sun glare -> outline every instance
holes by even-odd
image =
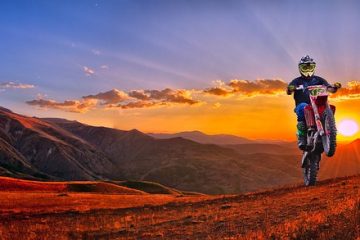
[[[345,136],[352,136],[358,132],[359,131],[359,127],[357,123],[354,120],[348,119],[344,120],[342,120],[338,125],[338,129],[339,133]]]

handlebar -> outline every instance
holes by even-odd
[[[300,86],[296,86],[293,91],[298,91],[306,89],[308,87],[306,87],[305,89],[304,85],[298,85]],[[335,86],[335,84],[333,85],[327,86],[327,88],[331,87],[332,88],[338,89],[341,88],[341,83],[339,87]],[[324,85],[323,85],[324,87],[326,86]],[[307,86],[310,87],[312,86]]]

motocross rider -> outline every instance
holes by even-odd
[[[301,76],[296,78],[290,82],[287,88],[287,94],[290,95],[294,92],[295,107],[294,111],[297,116],[297,132],[298,146],[300,150],[306,150],[306,134],[307,130],[306,125],[304,113],[304,109],[310,102],[309,96],[309,92],[306,88],[307,86],[318,85],[322,85],[327,86],[328,92],[335,93],[341,86],[341,84],[337,82],[332,86],[324,79],[318,76],[314,75],[316,64],[312,58],[307,55],[304,57],[302,57],[298,65],[299,71]],[[305,90],[296,91],[296,87],[301,87],[301,84]]]

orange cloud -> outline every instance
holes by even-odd
[[[220,96],[226,96],[237,93],[249,96],[258,95],[272,95],[284,92],[288,84],[282,80],[278,79],[264,79],[251,81],[247,80],[239,80],[235,79],[224,85],[206,89],[202,92],[209,94]]]
[[[172,89],[168,88],[161,90],[134,90],[127,92],[116,89],[91,95],[84,96],[79,100],[66,100],[63,102],[57,102],[53,100],[37,99],[38,100],[27,101],[28,105],[38,106],[42,108],[51,108],[74,112],[85,112],[93,108],[99,107],[106,108],[119,108],[123,109],[142,108],[147,108],[157,106],[168,106],[172,104],[181,104],[194,105],[204,102],[199,99],[193,99],[192,94],[195,93],[200,93],[197,97],[201,97],[201,93],[210,94],[210,95],[225,96],[232,95],[238,93],[243,94],[248,96],[266,94],[271,95],[279,92],[283,92],[287,85],[288,84],[281,80],[271,80],[265,79],[252,81],[244,80],[232,80],[226,84],[222,81],[215,81],[216,87],[199,90],[177,89]],[[91,69],[84,67],[85,72],[87,71],[92,74]],[[216,106],[217,107],[221,106],[219,102]]]
[[[26,103],[33,106],[39,106],[37,107],[48,109],[46,108],[57,109],[72,112],[78,113],[82,113],[86,112],[96,105],[96,102],[92,101],[86,101],[70,100],[66,100],[63,102],[58,102],[54,100],[41,99],[37,99],[35,100],[27,101]]]
[[[130,102],[126,104],[120,104],[117,106],[123,109],[140,108],[146,108],[153,107],[159,105],[165,105],[167,104],[162,102],[158,102],[140,101],[136,101],[134,102]]]
[[[26,103],[33,106],[37,106],[41,108],[51,108],[74,112],[82,113],[98,106],[106,108],[119,108],[123,109],[140,108],[145,108],[157,106],[162,106],[174,104],[184,104],[193,105],[201,102],[201,101],[192,99],[190,90],[178,89],[175,90],[167,88],[163,90],[134,90],[127,93],[123,91],[115,89],[105,92],[101,92],[97,94],[84,96],[79,100],[67,100],[63,102],[58,102],[51,100],[39,99],[28,101]]]
[[[83,96],[82,98],[86,100],[87,99],[99,100],[100,102],[100,104],[105,105],[116,104],[120,102],[122,102],[129,99],[129,95],[126,93],[120,90],[116,89],[112,89],[112,90],[105,92],[101,92],[95,95],[93,95]]]
[[[331,95],[332,97],[340,100],[349,99],[360,99],[360,81],[351,81],[347,83],[347,87],[340,88],[336,93]]]
[[[228,85],[233,88],[234,92],[243,94],[247,95],[268,94],[273,95],[271,94],[276,94],[280,92],[284,92],[288,84],[285,82],[281,80],[276,79],[274,80],[268,79],[264,79],[262,80],[257,80],[253,81],[245,80],[231,80],[229,84]]]
[[[220,96],[227,96],[233,94],[233,91],[222,87],[212,87],[214,88],[209,88],[204,90],[203,92],[209,94]]]
[[[117,106],[123,109],[138,108],[145,108],[157,106],[162,106],[169,105],[173,103],[180,104],[187,104],[191,105],[195,104],[200,103],[200,101],[191,99],[191,91],[182,89],[175,90],[168,88],[161,90],[133,90],[128,93],[129,96],[133,98],[140,100],[138,101],[134,101],[124,104],[120,104]]]
[[[183,89],[172,90],[172,89],[167,88],[163,90],[147,90],[143,91],[148,95],[150,99],[155,100],[159,100],[164,102],[175,103],[183,103],[192,105],[201,102],[197,100],[193,100],[191,97],[191,91]]]
[[[128,93],[130,97],[136,98],[142,100],[149,100],[150,98],[151,97],[147,94],[146,94],[144,90],[133,90]]]

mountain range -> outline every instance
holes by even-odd
[[[173,133],[175,134],[159,133],[149,133],[147,134],[155,138],[162,139],[167,139],[171,138],[180,137],[204,144],[216,144],[218,145],[237,144],[252,143],[253,141],[246,138],[241,137],[233,135],[225,134],[221,134],[211,135],[198,131],[183,131],[185,132]]]
[[[321,161],[321,169],[318,176],[322,179],[328,178],[332,178],[346,176],[350,176],[360,174],[360,139],[357,139],[347,144],[339,145],[333,158],[324,157]]]
[[[255,140],[229,134],[206,134],[200,131],[194,130],[196,131],[187,131],[175,133],[147,133],[147,135],[151,136],[158,139],[167,139],[171,138],[180,137],[187,139],[204,144],[230,145],[243,144],[259,143],[270,144],[285,144],[290,142],[280,140],[262,139],[257,139]]]
[[[215,194],[245,192],[302,181],[301,170],[299,166],[300,152],[295,148],[293,143],[261,143],[234,136],[219,135],[210,137],[216,144],[204,143],[204,134],[196,131],[196,136],[203,136],[198,142],[178,136],[160,139],[141,132],[135,129],[127,131],[104,127],[95,127],[75,121],[56,118],[41,118],[24,116],[0,107],[0,175],[22,178],[49,180],[65,180],[148,181],[157,182],[181,190]],[[341,169],[335,165],[331,165],[330,162],[343,161],[345,157],[356,165],[356,161],[351,158],[358,151],[358,141],[348,145],[339,147],[339,153],[333,159],[325,160],[322,178],[333,176],[341,176],[343,170],[335,171],[334,168]]]

